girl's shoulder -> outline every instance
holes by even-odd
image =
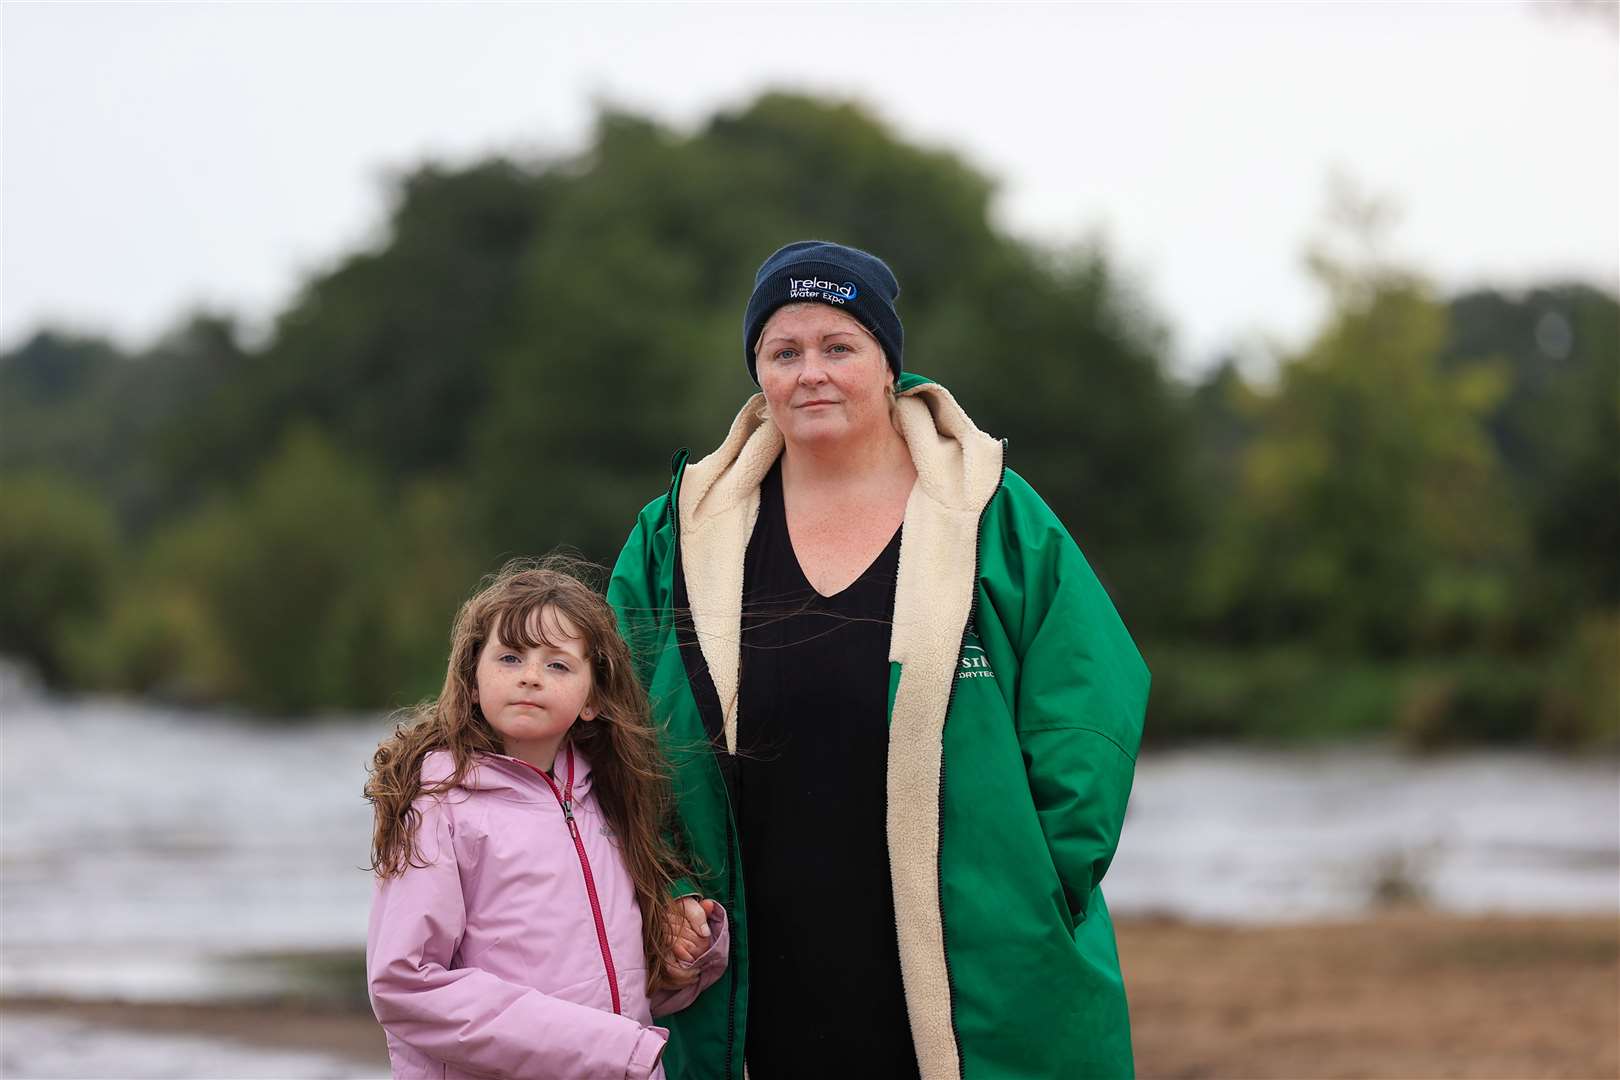
[[[476,783],[478,764],[475,758],[464,775],[453,784],[447,783],[455,777],[456,767],[453,755],[447,750],[433,750],[423,760],[420,772],[420,788],[412,806],[423,816],[447,817],[453,825],[469,817],[471,811],[482,801]]]
[[[455,773],[455,761],[450,751],[443,749],[437,749],[429,752],[423,759],[421,767],[421,782],[424,787],[442,784]]]
[[[497,792],[511,788],[513,783],[502,763],[508,760],[478,751],[470,751],[468,766],[460,777],[456,777],[456,760],[450,750],[440,748],[430,751],[423,759],[420,772],[421,785],[424,789],[445,787],[452,778],[456,780],[448,789],[468,793],[484,791]]]

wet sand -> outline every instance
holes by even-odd
[[[1620,1078],[1620,921],[1612,918],[1473,919],[1408,913],[1343,924],[1290,927],[1232,928],[1124,919],[1119,928],[1121,959],[1131,999],[1140,1077]],[[0,1019],[7,1013],[59,1013],[105,1027],[197,1035],[252,1047],[321,1051],[387,1075],[382,1035],[368,1013],[331,1006],[183,1006],[5,1000],[0,1003]]]

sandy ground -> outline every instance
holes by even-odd
[[[1121,958],[1130,996],[1139,1075],[1146,1077],[1614,1078],[1620,1075],[1620,921],[1613,919],[1465,919],[1408,914],[1343,925],[1245,929],[1126,923],[1119,928]]]
[[[1296,1078],[1341,1077],[1620,1078],[1620,921],[1605,918],[1469,919],[1412,914],[1344,924],[1240,929],[1125,920],[1119,928],[1122,963],[1130,992],[1139,1075],[1147,1077]],[[0,1002],[0,1013],[64,1013],[100,1026],[192,1034],[276,1048],[296,1047],[337,1055],[387,1075],[381,1034],[369,1015],[330,1008],[243,1006],[205,1007],[10,1001]]]

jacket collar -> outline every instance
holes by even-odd
[[[1003,455],[1000,441],[981,432],[944,387],[914,373],[902,376],[897,396],[897,425],[910,451],[923,493],[943,506],[980,512],[1000,485]],[[783,436],[768,416],[763,393],[756,393],[742,406],[720,447],[685,469],[680,490],[680,524],[685,533],[754,500],[756,513],[759,485],[784,448]]]
[[[464,790],[489,792],[512,798],[532,799],[542,796],[549,802],[555,800],[544,781],[528,763],[504,755],[475,752],[470,766],[460,785]],[[422,781],[424,785],[442,782],[454,771],[454,760],[448,750],[431,751],[423,760]],[[582,798],[592,787],[592,769],[587,758],[575,747],[573,793],[575,800]],[[559,749],[552,773],[560,790],[566,781],[568,744]]]

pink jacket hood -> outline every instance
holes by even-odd
[[[555,794],[546,777],[523,761],[479,753],[461,784],[442,795],[418,798],[417,863],[400,877],[377,880],[368,934],[367,965],[372,1007],[386,1031],[394,1076],[610,1077],[616,1080],[662,1077],[657,1062],[668,1034],[651,1017],[684,1008],[724,971],[730,938],[724,915],[718,908],[710,923],[710,948],[695,962],[701,977],[687,988],[648,998],[641,915],[630,879],[593,791],[589,762],[573,751],[572,830],[558,798],[568,781],[568,747],[554,764]],[[442,782],[454,770],[451,755],[437,750],[423,761],[424,783]],[[580,850],[591,872],[588,885]]]

